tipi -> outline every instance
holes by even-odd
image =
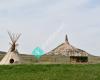
[[[0,64],[3,65],[16,64],[20,64],[20,59],[18,51],[18,50],[15,48],[19,45],[17,44],[16,43],[19,38],[21,34],[16,34],[8,32],[8,34],[11,40],[10,46],[11,44],[11,46],[7,53],[1,61]]]

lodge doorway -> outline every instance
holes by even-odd
[[[87,63],[88,61],[88,57],[86,56],[70,56],[70,62],[83,63]]]

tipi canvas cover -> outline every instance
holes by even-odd
[[[20,63],[20,59],[18,53],[19,52],[14,51],[16,52],[8,52],[1,61],[0,64],[19,64]]]

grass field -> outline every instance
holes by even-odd
[[[75,64],[61,64],[63,65],[57,64],[53,65],[53,64],[51,65],[47,64],[45,65],[32,64],[28,65],[14,65],[4,66],[0,66],[0,80],[100,80],[100,64],[84,64],[84,65],[79,64],[73,65]]]

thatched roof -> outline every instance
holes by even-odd
[[[67,35],[66,34],[65,43],[63,43],[48,53],[45,55],[59,55],[72,56],[88,56],[88,53],[84,51],[73,46],[69,43]]]

